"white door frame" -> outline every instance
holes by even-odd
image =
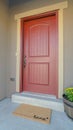
[[[15,19],[17,22],[17,43],[16,58],[17,56],[16,61],[16,92],[20,92],[20,22],[21,18],[27,17],[30,16],[39,14],[52,11],[57,10],[58,10],[58,34],[59,32],[58,37],[59,35],[58,40],[59,38],[58,43],[59,41],[58,46],[59,44],[58,49],[58,97],[61,98],[63,93],[63,9],[68,7],[68,2],[66,1],[64,2],[62,2],[51,5],[36,9],[25,12],[18,14],[15,15]]]

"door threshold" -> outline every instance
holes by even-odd
[[[36,96],[39,97],[52,99],[56,99],[56,96],[54,95],[45,94],[41,93],[29,92],[30,91],[25,91],[20,94],[25,95],[27,95],[28,97],[28,95],[36,97]]]

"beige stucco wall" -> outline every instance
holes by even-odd
[[[56,0],[52,1],[48,0],[28,0],[28,2],[25,0],[25,3],[23,2],[24,0],[21,0],[21,3],[19,0],[14,3],[12,2],[10,5],[10,12],[9,12],[10,14],[9,21],[10,19],[9,24],[10,27],[9,32],[9,44],[8,48],[9,48],[8,58],[10,62],[8,62],[8,74],[7,76],[8,80],[7,80],[8,82],[7,87],[8,85],[7,90],[7,95],[10,95],[15,92],[16,86],[16,82],[14,81],[9,81],[10,77],[12,77],[16,79],[16,51],[17,35],[17,24],[15,20],[14,19],[14,15],[18,13],[19,13],[33,9],[37,8],[51,4],[64,1],[66,0]],[[64,9],[64,87],[70,86],[72,85],[73,87],[73,57],[72,59],[73,51],[73,28],[72,30],[73,22],[73,2],[72,0],[68,0],[68,8],[66,9]]]
[[[7,45],[8,41],[7,43],[8,33],[7,35],[8,31],[8,25],[7,27],[8,23],[8,1],[6,0],[0,0],[0,100],[5,97],[6,97],[6,86],[7,88],[6,79],[6,75],[7,71],[6,73],[7,69],[6,66],[7,68],[7,63],[6,59],[7,55]]]
[[[73,86],[73,0],[67,0],[69,1],[69,5],[68,10],[67,8],[64,12],[64,85],[65,87],[69,86]]]

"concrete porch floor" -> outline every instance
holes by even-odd
[[[73,121],[67,117],[65,113],[64,112],[52,111],[52,115],[50,124],[46,125],[46,124],[39,123],[31,120],[29,120],[19,117],[14,116],[12,113],[19,104],[15,103],[13,103],[12,104],[11,99],[5,99],[1,101],[0,102],[0,130],[73,130]]]

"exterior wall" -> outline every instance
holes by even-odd
[[[7,67],[6,69],[7,64],[6,55],[7,43],[7,39],[8,35],[7,34],[8,30],[7,26],[8,22],[8,1],[6,0],[0,0],[0,100],[5,97],[6,97],[6,85],[7,87],[6,80],[6,73]]]
[[[64,12],[64,87],[73,86],[73,1],[72,0],[68,0],[69,2],[69,6]]]
[[[9,56],[8,58],[10,62],[9,64],[8,62],[8,69],[9,67],[8,75],[8,79],[7,90],[9,90],[7,94],[8,95],[10,95],[16,91],[16,83],[15,81],[11,81],[9,80],[10,78],[11,77],[16,79],[16,51],[17,35],[17,24],[15,20],[14,19],[14,15],[18,13],[19,13],[33,9],[48,5],[59,2],[66,1],[64,0],[56,0],[52,1],[48,0],[41,0],[43,1],[39,0],[35,1],[36,0],[30,0],[23,2],[25,0],[21,0],[21,3],[19,0],[14,2],[14,0],[12,0],[10,4],[10,16],[9,20],[10,18],[9,24],[10,22],[9,38],[9,49],[10,51],[8,55]],[[68,0],[68,5],[69,5],[67,9],[64,9],[64,87],[67,87],[73,85],[73,58],[72,60],[73,50],[72,52],[73,45],[72,40],[73,42],[73,32],[72,28],[73,18],[73,2],[72,0]]]

